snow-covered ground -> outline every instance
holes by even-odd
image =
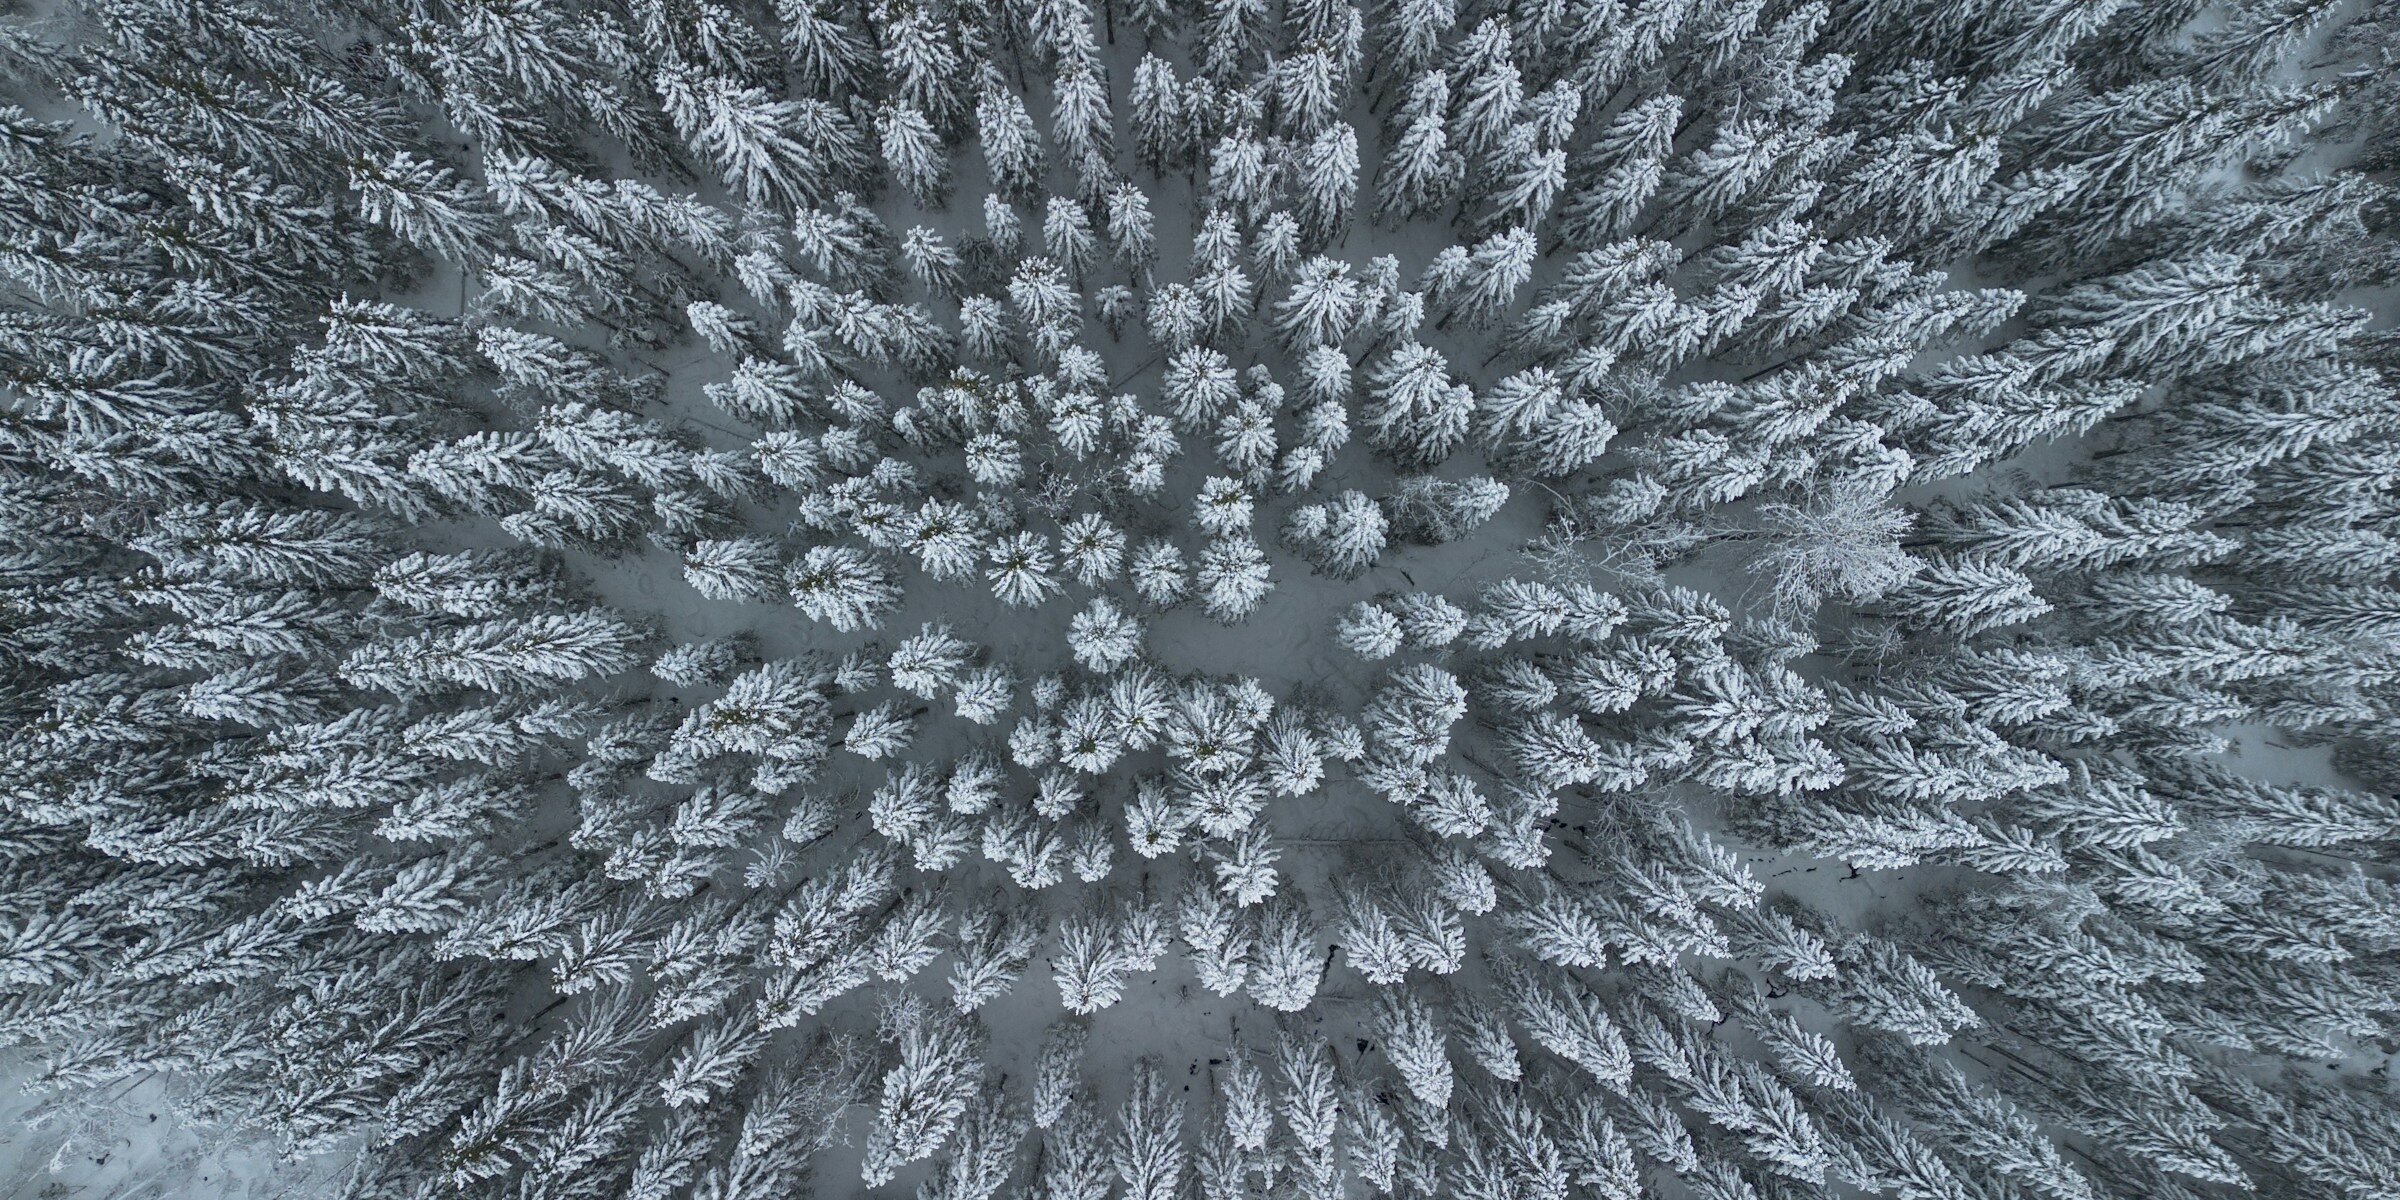
[[[226,1134],[225,1130],[187,1125],[167,1099],[165,1083],[153,1077],[134,1087],[112,1089],[97,1096],[35,1092],[26,1087],[29,1065],[19,1056],[0,1059],[0,1198],[7,1200],[260,1200],[321,1194],[332,1181],[335,1162],[293,1163],[280,1160],[271,1147]]]

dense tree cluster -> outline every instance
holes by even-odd
[[[2382,1070],[2400,1035],[2400,347],[2375,308],[2400,278],[2400,3],[2368,0],[62,0],[0,13],[0,1036],[64,1096],[163,1079],[187,1121],[275,1146],[340,1196],[747,1200],[871,1189],[929,1200],[1306,1197],[2035,1200],[2400,1197],[2400,1115]]]

